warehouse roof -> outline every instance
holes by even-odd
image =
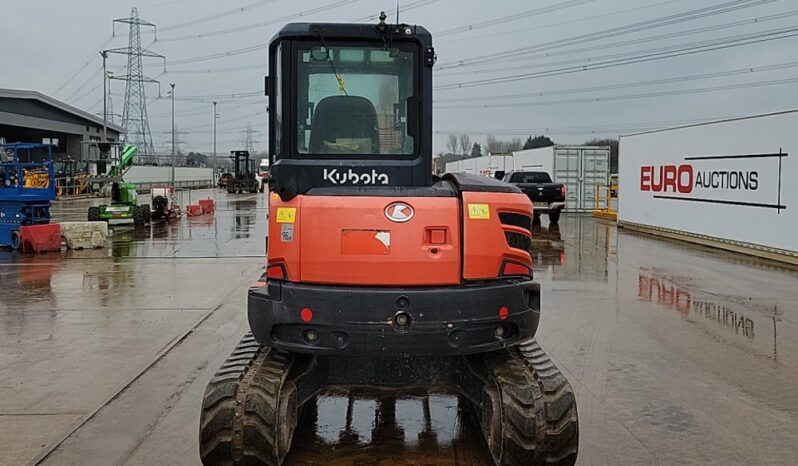
[[[36,91],[8,89],[0,88],[0,98],[34,100],[45,104],[84,120],[88,121],[92,123],[102,125],[103,121],[101,117],[89,113]],[[124,134],[124,128],[108,121],[107,127],[111,130]]]

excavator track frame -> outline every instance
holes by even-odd
[[[302,407],[325,388],[352,389],[363,387],[403,390],[433,386],[447,388],[469,400],[477,410],[487,445],[495,464],[505,466],[538,465],[573,465],[578,453],[578,429],[576,405],[573,391],[565,378],[533,338],[515,347],[472,356],[430,357],[357,358],[307,355],[282,352],[260,344],[248,333],[213,377],[206,388],[200,422],[200,455],[204,465],[248,465],[279,466],[289,451]]]

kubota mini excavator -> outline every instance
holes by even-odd
[[[534,339],[540,316],[540,287],[533,279],[530,253],[532,208],[529,198],[512,185],[490,178],[463,174],[432,175],[432,72],[436,59],[430,34],[420,26],[386,24],[384,13],[379,24],[288,24],[270,41],[267,86],[269,101],[270,186],[267,272],[247,296],[250,331],[206,387],[200,423],[200,454],[204,465],[280,465],[290,447],[300,408],[325,387],[378,387],[384,389],[447,387],[463,395],[475,405],[492,459],[500,465],[573,464],[577,457],[578,427],[575,399],[569,384]]]

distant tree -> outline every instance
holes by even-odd
[[[603,138],[601,139],[593,139],[589,140],[584,143],[585,145],[596,146],[610,146],[610,173],[618,173],[619,149],[619,140],[610,138]]]
[[[521,149],[523,145],[523,141],[521,137],[515,137],[510,140],[510,141],[506,143],[506,147],[504,151],[505,152],[510,152],[517,151],[521,150]]]
[[[466,156],[469,154],[469,150],[472,149],[471,140],[469,134],[461,134],[459,137],[459,142],[460,150],[459,154]]]
[[[471,149],[470,156],[473,157],[480,157],[482,154],[482,150],[481,145],[477,142],[475,142],[472,147]]]
[[[186,164],[189,166],[204,166],[207,162],[207,158],[204,154],[192,152],[189,152],[186,158]]]
[[[458,150],[458,144],[459,140],[458,135],[454,134],[449,134],[446,146],[449,154],[457,154]]]
[[[493,135],[488,135],[486,142],[486,148],[489,153],[499,153],[503,151],[503,142],[499,140]]]
[[[547,147],[551,146],[555,144],[549,137],[542,135],[537,135],[533,138],[532,136],[528,137],[523,146],[523,150],[533,149],[543,147]]]

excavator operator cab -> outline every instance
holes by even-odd
[[[419,187],[431,185],[432,143],[432,69],[435,59],[430,33],[420,26],[381,24],[290,23],[272,39],[269,50],[270,75],[266,80],[270,117],[269,134],[272,189],[287,200],[316,188],[365,187]]]

